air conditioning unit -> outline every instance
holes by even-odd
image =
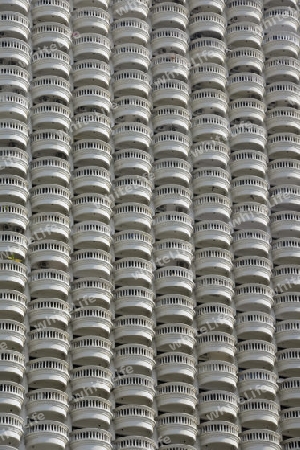
[[[41,269],[45,269],[49,268],[49,263],[47,262],[41,262],[39,266]]]
[[[11,226],[7,224],[5,224],[4,226],[3,224],[3,229],[6,230],[11,230]]]

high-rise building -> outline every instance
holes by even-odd
[[[300,450],[300,116],[299,13],[297,0],[152,0],[57,0],[0,0],[0,450],[257,450]]]

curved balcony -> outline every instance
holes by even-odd
[[[125,42],[135,43],[143,45],[146,45],[150,37],[149,29],[149,25],[145,20],[141,20],[137,18],[130,17],[118,19],[113,21],[111,28],[112,35],[115,46],[121,44]]]
[[[252,48],[248,46],[244,46],[237,48],[233,49],[228,53],[227,64],[230,71],[234,72],[238,71],[245,72],[253,71],[254,73],[261,74],[263,70],[264,66],[264,55],[262,51],[257,49]]]
[[[69,276],[66,272],[58,270],[52,269],[39,269],[31,272],[31,277],[29,282],[31,295],[35,298],[48,298],[49,293],[53,293],[54,298],[64,299],[68,295],[69,289]]]
[[[200,444],[210,450],[212,450],[217,445],[222,444],[222,450],[227,450],[238,449],[239,444],[238,431],[238,426],[226,421],[208,421],[199,426]]]
[[[151,37],[151,43],[152,51],[154,56],[162,53],[175,53],[184,56],[188,50],[188,34],[180,29],[174,28],[157,28],[152,32]]]
[[[121,345],[115,348],[114,353],[114,357],[115,367],[117,371],[124,371],[124,367],[128,366],[132,367],[133,371],[143,375],[151,376],[152,370],[155,364],[154,357],[154,353],[152,348],[141,344],[124,344],[126,345]]]
[[[204,63],[191,68],[190,73],[191,73],[190,80],[192,88],[195,89],[199,86],[204,89],[215,89],[219,90],[224,91],[224,87],[226,83],[227,73],[226,75],[226,70],[222,65],[209,62]]]
[[[20,203],[24,205],[26,203],[28,196],[28,185],[27,181],[25,181],[23,177],[18,176],[14,175],[0,175],[0,200],[8,200],[12,203]]]
[[[230,272],[232,268],[232,256],[230,251],[225,249],[221,249],[218,247],[204,247],[206,248],[196,250],[195,255],[195,270],[197,275],[212,275],[217,274],[227,276],[229,276]]]
[[[161,77],[161,80],[165,81],[166,75],[172,73],[176,73],[176,78],[183,81],[187,82],[189,77],[189,69],[190,67],[188,59],[178,54],[174,53],[166,53],[158,56],[154,56],[152,60],[152,74],[154,81],[159,81],[158,77]]]
[[[60,186],[53,184],[44,184],[31,188],[31,204],[33,212],[45,212],[52,211],[54,207],[58,213],[68,213],[71,202],[70,199],[70,192],[68,188],[64,188]]]
[[[18,321],[22,323],[24,318],[24,316],[26,309],[26,296],[14,290],[7,290],[1,289],[0,298],[0,305],[1,315],[3,318],[7,318]]]
[[[300,107],[300,103],[298,98],[299,94],[299,89],[297,84],[286,81],[281,81],[273,83],[267,85],[266,90],[266,104],[268,108],[279,107],[293,105],[298,109]]]
[[[251,313],[246,312],[237,314],[236,321],[236,332],[239,339],[260,339],[264,340],[271,341],[273,336],[274,330],[274,319],[271,315],[258,311],[251,311]]]
[[[251,282],[266,284],[270,283],[272,269],[272,265],[269,259],[267,258],[256,256],[244,256],[235,259],[233,263],[234,265],[234,275],[236,283],[253,283]]]
[[[57,157],[41,157],[33,160],[31,164],[31,172],[32,182],[34,185],[39,184],[57,183],[65,187],[68,185],[70,177],[70,167],[69,163],[65,160]]]
[[[264,82],[263,77],[254,73],[246,72],[247,73],[242,73],[230,75],[228,79],[228,92],[231,99],[240,99],[244,97],[247,98],[255,98],[259,100],[263,100],[264,90]],[[249,122],[249,117],[247,117],[247,118]]]
[[[219,194],[225,195],[228,193],[230,186],[230,175],[228,171],[220,168],[208,167],[202,167],[193,171],[193,188],[194,194],[201,194],[205,192],[213,192]]]
[[[114,249],[116,258],[128,257],[133,256],[150,258],[152,251],[152,238],[151,234],[140,231],[133,229],[123,231],[119,232],[114,235]]]
[[[185,240],[189,240],[192,234],[193,228],[193,223],[192,219],[189,215],[179,212],[174,212],[170,211],[165,213],[159,213],[155,215],[154,223],[155,235],[157,239],[176,238]]]
[[[107,63],[99,61],[95,59],[89,59],[87,60],[79,61],[75,63],[72,67],[73,81],[75,88],[81,86],[93,84],[104,88],[108,88],[110,79],[110,69]]]
[[[114,170],[116,175],[120,176],[124,175],[128,175],[133,172],[134,174],[141,175],[149,174],[151,170],[152,166],[152,159],[151,155],[147,152],[139,149],[123,149],[115,152],[114,157]]]
[[[6,147],[10,145],[18,147],[20,144],[25,150],[28,140],[28,128],[26,124],[21,121],[13,119],[0,119],[0,137],[1,145]]]
[[[198,9],[199,7],[204,10],[213,10],[220,13],[224,10],[225,6],[225,1],[223,0],[191,0],[189,7],[191,12],[195,9]]]
[[[50,156],[48,157],[53,157],[67,158],[71,150],[70,143],[71,143],[71,139],[69,135],[61,130],[53,130],[46,129],[39,131],[39,130],[32,133],[32,139],[31,144],[33,157],[36,158]]]
[[[287,291],[294,293],[299,291],[299,287],[298,278],[299,274],[298,265],[294,264],[285,264],[287,265],[282,265],[274,267],[273,276],[274,287],[276,293],[281,293]]]
[[[247,430],[240,434],[240,438],[241,446],[242,450],[280,450],[281,446],[280,445],[280,436],[279,434],[267,429],[256,429],[252,430]]]
[[[192,327],[185,324],[177,323],[171,324],[163,324],[156,327],[155,337],[156,343],[156,347],[158,351],[167,351],[171,349],[174,350],[180,348],[180,351],[186,353],[192,353],[196,341],[195,338],[195,331]]]
[[[71,122],[69,109],[57,102],[46,102],[44,103],[40,103],[32,108],[31,114],[32,124],[34,130],[47,128],[47,126],[51,126],[51,128],[55,128],[59,130],[67,131],[69,127]]]
[[[17,447],[20,445],[20,441],[23,435],[24,420],[15,414],[7,413],[0,413],[1,439],[3,443],[7,444],[11,444]]]
[[[158,84],[155,80],[153,84],[152,97],[153,105],[158,106],[172,104],[186,108],[188,104],[189,98],[189,88],[188,84],[182,81],[174,79],[176,80],[159,81]]]
[[[231,335],[227,333],[223,332],[215,331],[211,331],[207,332],[207,329],[199,332],[205,331],[201,334],[198,334],[197,339],[197,353],[199,362],[204,361],[207,359],[212,360],[219,360],[226,361],[232,363],[234,358],[235,350],[235,338]]]
[[[180,412],[192,414],[197,404],[196,389],[192,386],[186,383],[175,382],[171,382],[162,384],[157,387],[157,396],[156,398],[158,410],[163,412],[172,413]]]
[[[226,27],[226,20],[223,15],[213,12],[204,12],[202,11],[195,14],[193,14],[189,22],[189,33],[192,40],[199,36],[204,36],[213,37],[219,39],[224,38]]]
[[[7,319],[3,320],[1,318],[0,323],[0,336],[1,342],[4,342],[6,347],[10,349],[10,350],[21,351],[24,345],[26,337],[26,329],[24,325],[14,320]]]
[[[151,132],[150,128],[138,122],[124,122],[115,126],[113,133],[115,145],[117,148],[117,150],[124,148],[136,148],[146,150],[149,146],[151,142]]]
[[[49,47],[51,43],[55,45],[67,52],[69,49],[71,42],[71,33],[69,27],[59,23],[55,22],[42,22],[44,23],[39,23],[33,26],[31,31],[32,43],[33,48]]]
[[[153,137],[153,154],[155,159],[168,158],[174,158],[187,159],[189,153],[190,141],[188,136],[184,134],[177,131],[165,131],[157,133]]]
[[[211,301],[216,301],[220,302],[229,303],[232,299],[234,291],[234,284],[231,278],[218,275],[213,276],[208,275],[197,278],[196,283],[196,294],[197,298],[200,302]]]
[[[0,231],[0,250],[2,257],[6,257],[5,255],[15,256],[15,257],[19,258],[23,261],[25,259],[28,246],[28,241],[26,237],[22,234],[11,231]]]
[[[190,270],[175,266],[167,266],[167,267],[156,270],[155,275],[155,280],[157,292],[159,295],[163,294],[178,293],[176,294],[190,295],[193,289],[193,275],[191,270]]]
[[[66,329],[68,325],[70,317],[70,307],[68,303],[60,299],[48,299],[38,299],[31,301],[28,305],[28,315],[30,327],[38,328],[42,328],[53,324],[56,328]]]
[[[2,395],[1,393],[0,407],[1,411],[6,413],[13,413],[17,414],[20,413],[24,399],[25,390],[24,387],[17,383],[10,381],[0,382],[1,389]]]
[[[54,20],[59,23],[63,23],[67,25],[69,21],[70,14],[69,10],[70,6],[68,2],[64,0],[35,0],[32,6],[32,18],[34,22],[44,20],[42,21]]]
[[[210,193],[205,193],[194,197],[194,204],[193,202],[195,218],[197,220],[218,220],[226,222],[229,220],[231,211],[231,203],[228,197],[220,194]]]
[[[13,4],[12,3],[10,0],[3,0],[3,2],[1,6],[7,7],[11,8],[10,9],[15,11],[15,10],[19,12],[19,10],[23,13],[24,13],[28,12],[29,6],[29,1],[27,0],[15,0]]]
[[[85,428],[83,429],[78,429],[73,431],[69,434],[70,448],[73,450],[79,450],[82,444],[87,448],[91,450],[95,450],[100,447],[104,450],[111,450],[112,448],[111,443],[110,445],[111,439],[111,435],[108,431],[92,428]]]
[[[48,49],[35,51],[32,56],[32,69],[35,76],[46,76],[50,73],[54,76],[64,77],[68,80],[71,68],[70,63],[70,59],[69,55],[65,52],[57,49],[53,49]]]
[[[75,221],[94,220],[98,220],[105,223],[109,222],[111,214],[111,202],[108,196],[104,196],[99,194],[90,193],[88,194],[82,194],[77,196],[73,198],[72,206],[74,219]]]
[[[285,31],[275,30],[270,32],[265,36],[263,46],[265,57],[268,58],[278,56],[292,57],[297,58],[299,51],[299,38],[296,33],[288,30]]]
[[[31,91],[32,99],[34,103],[38,103],[46,101],[61,101],[64,103],[68,103],[71,97],[70,86],[69,82],[64,79],[64,78],[56,76],[45,76],[41,77],[36,77],[32,82],[31,87]]]
[[[297,264],[299,260],[300,254],[299,250],[300,248],[300,238],[293,238],[283,237],[273,241],[272,247],[272,257],[274,264]]]
[[[107,367],[109,365],[112,354],[111,347],[111,341],[94,335],[86,335],[72,340],[71,345],[71,349],[73,360],[73,364],[78,365],[103,365],[103,367]]]
[[[255,202],[241,202],[243,203],[234,204],[232,208],[232,224],[235,229],[251,229],[253,228],[266,230],[268,225],[269,219],[268,217],[269,211],[267,206],[263,204]]]
[[[75,9],[72,16],[73,22],[73,27],[78,34],[85,33],[92,31],[100,34],[101,35],[107,35],[109,29],[110,19],[109,13],[106,10],[96,7],[85,6],[87,7],[77,8]]]
[[[262,369],[258,370],[254,369],[247,369],[239,372],[238,377],[238,387],[240,395],[246,398],[249,392],[255,392],[255,398],[271,399],[275,399],[278,388],[277,383],[277,379],[276,375],[272,372]]]
[[[100,140],[92,139],[88,139],[86,140],[80,140],[74,143],[73,150],[73,157],[74,165],[79,167],[84,165],[91,166],[91,165],[109,168],[111,160],[111,149],[109,144],[107,144]]]
[[[259,23],[262,18],[262,6],[260,2],[256,0],[249,2],[245,0],[232,0],[227,3],[226,8],[226,14],[228,22],[239,20],[246,20],[250,22]]]
[[[33,237],[39,240],[43,238],[47,237],[59,240],[66,241],[69,237],[69,217],[59,213],[46,213],[38,213],[31,217],[31,221],[30,226]]]
[[[269,192],[270,196],[270,205],[272,209],[272,212],[277,211],[283,212],[291,209],[294,211],[299,209],[299,203],[300,199],[299,197],[300,191],[298,185],[286,184],[282,184],[275,187],[271,188]]]
[[[197,326],[200,332],[206,331],[209,329],[210,331],[216,328],[220,331],[225,332],[229,332],[233,330],[234,324],[234,317],[235,313],[234,309],[221,303],[213,302],[209,302],[197,306],[196,310],[196,314]]]
[[[150,54],[148,49],[142,45],[131,43],[123,43],[125,44],[116,45],[112,51],[112,61],[114,66],[114,70],[116,71],[124,69],[131,69],[133,65],[137,70],[139,70],[146,72],[148,71],[150,64]]]
[[[147,17],[149,10],[149,1],[147,0],[139,0],[133,3],[128,4],[127,0],[113,0],[112,5],[112,11],[114,16],[117,17],[130,15],[128,16],[132,17],[136,17],[145,19]]]
[[[142,97],[147,98],[151,89],[151,84],[150,79],[148,74],[140,70],[131,69],[127,69],[123,70],[117,70],[119,71],[112,76],[113,84],[114,96],[130,95],[134,95]]]
[[[300,352],[300,348],[289,348],[277,352],[277,362],[278,372],[280,376],[287,377],[296,377],[299,373],[297,369],[297,360],[299,361]]]
[[[120,286],[129,283],[129,285],[149,287],[152,281],[152,266],[151,262],[141,258],[133,257],[128,257],[117,260],[114,267],[115,271],[114,274],[116,286]]]
[[[92,138],[97,139],[103,139],[108,141],[110,137],[111,130],[109,118],[104,114],[100,114],[97,112],[93,112],[89,113],[83,113],[74,115],[73,130],[73,135],[75,140],[84,139],[88,139]]]
[[[92,248],[94,249],[97,248],[108,251],[111,243],[111,232],[109,227],[96,221],[83,221],[78,224],[73,226],[72,233],[73,243],[74,250]]]
[[[203,114],[192,119],[192,131],[193,141],[196,141],[208,139],[211,135],[215,139],[227,140],[230,132],[229,123],[227,119],[220,116],[216,114]]]
[[[78,335],[79,336],[87,334],[91,334],[93,332],[100,336],[108,337],[111,329],[112,328],[111,313],[102,307],[96,306],[90,305],[92,306],[84,306],[79,308],[72,311],[72,327],[74,335]]]
[[[57,421],[45,421],[45,420],[37,423],[31,424],[27,429],[25,436],[25,442],[26,446],[31,447],[37,447],[41,445],[43,446],[44,450],[59,450],[63,449],[68,441],[68,429],[67,425]]]
[[[152,320],[144,316],[138,315],[129,316],[125,316],[117,317],[114,322],[114,330],[115,340],[118,344],[122,344],[135,343],[146,345],[150,345],[151,342],[154,335],[153,326],[154,324]]]
[[[152,25],[154,29],[159,28],[169,28],[170,26],[185,30],[188,23],[188,10],[183,6],[179,4],[175,4],[170,2],[162,2],[164,3],[159,3],[153,6],[151,11]]]
[[[169,323],[178,322],[191,325],[193,320],[194,315],[193,306],[193,300],[187,297],[180,295],[173,295],[169,294],[158,297],[155,302],[155,308],[157,323]]]
[[[237,203],[240,202],[245,202],[251,199],[263,203],[267,203],[268,193],[268,183],[262,178],[257,176],[249,175],[243,175],[232,180],[232,190],[231,190],[233,202]]]
[[[179,185],[173,184],[165,184],[158,187],[154,189],[154,204],[156,209],[167,206],[168,205],[172,206],[175,211],[178,208],[184,209],[185,212],[187,212],[191,206],[192,203],[191,192],[189,188],[185,188]]]
[[[232,420],[236,419],[238,411],[238,398],[235,394],[225,391],[219,390],[215,390],[212,392],[204,392],[200,394],[198,398],[199,404],[198,408],[200,417],[200,419],[206,420],[217,417],[216,418],[222,417],[223,420]]]
[[[76,195],[91,192],[89,191],[97,192],[101,194],[109,194],[111,185],[110,180],[110,174],[108,170],[95,166],[86,166],[81,168],[75,169],[72,175],[72,180],[73,190],[75,191]]]
[[[202,248],[207,246],[211,247],[215,246],[221,248],[229,248],[231,242],[230,227],[225,223],[221,221],[215,220],[211,220],[207,221],[203,220],[195,223],[194,230],[194,243],[196,248]]]
[[[298,406],[299,402],[300,394],[299,396],[300,378],[298,377],[290,377],[292,378],[288,378],[281,380],[278,381],[279,385],[279,390],[278,394],[280,403],[282,406],[287,407]]]
[[[0,93],[0,117],[6,118],[9,115],[11,118],[27,122],[28,111],[28,100],[25,96],[17,94],[13,92],[9,92],[5,91],[5,92]]]
[[[250,229],[252,230],[241,230],[234,232],[233,237],[233,250],[235,256],[252,255],[263,256],[267,257],[270,249],[270,244],[271,236],[270,234],[260,230]]]
[[[159,437],[166,436],[170,437],[174,441],[180,443],[190,444],[194,444],[196,440],[197,434],[197,424],[196,420],[192,415],[185,413],[166,413],[158,416],[157,421],[157,431]]]
[[[293,438],[285,440],[282,442],[282,446],[283,450],[291,450],[295,449],[295,450],[299,449],[300,446],[300,442],[299,438]]]
[[[135,229],[148,232],[150,231],[152,222],[152,213],[151,209],[147,206],[139,203],[121,203],[115,207],[114,217],[115,225],[116,230],[128,229],[129,226],[131,228],[133,221],[135,225]]]
[[[72,297],[73,301],[76,305],[76,307],[89,306],[90,304],[94,304],[100,306],[104,306],[105,308],[109,308],[110,303],[112,295],[111,291],[112,287],[109,281],[99,278],[94,278],[88,277],[83,279],[77,280],[72,283]]]
[[[200,114],[208,114],[212,113],[217,114],[223,117],[226,115],[227,107],[227,98],[226,94],[222,91],[217,89],[211,89],[209,88],[207,89],[194,90],[191,96],[191,105],[193,116]]]
[[[49,357],[65,358],[68,353],[69,347],[69,334],[66,332],[57,328],[47,326],[40,329],[28,332],[28,350],[31,357],[39,358],[44,356]]]
[[[29,73],[26,69],[22,68],[17,65],[2,65],[0,69],[0,85],[4,86],[8,86],[14,89],[20,89],[23,93],[27,93],[29,86]]]
[[[206,50],[209,57],[209,62],[216,63],[222,65],[225,63],[226,57],[226,44],[222,41],[218,39],[213,37],[209,38],[207,37],[203,37],[192,41],[190,44],[190,56],[193,61],[197,61],[201,53]]]
[[[153,294],[151,290],[146,289],[143,287],[133,286],[128,287],[123,287],[119,288],[114,291],[115,299],[115,306],[116,314],[121,315],[128,315],[133,314],[137,312],[146,316],[150,316],[154,307]]]
[[[243,369],[251,369],[255,368],[258,369],[273,370],[274,365],[275,361],[275,353],[276,349],[275,345],[265,341],[257,339],[253,339],[251,340],[247,340],[237,343],[237,352],[236,354],[239,367]]]
[[[66,418],[68,410],[68,395],[64,392],[56,389],[46,388],[44,389],[37,389],[28,393],[27,395],[28,399],[27,405],[28,413],[32,418],[34,413],[35,414],[43,413],[45,420],[63,420]]]
[[[86,366],[82,367],[76,368],[71,371],[71,381],[72,391],[75,398],[82,397],[82,391],[86,396],[87,394],[94,395],[98,395],[103,396],[106,398],[108,397],[113,386],[112,377],[112,372],[108,369],[104,369],[100,367],[96,366]]]
[[[234,300],[235,304],[237,310],[244,311],[255,311],[256,308],[259,308],[259,310],[264,312],[269,313],[271,308],[273,304],[273,294],[272,289],[262,284],[252,283],[246,283],[248,284],[243,284],[237,287],[235,291],[235,296]]]
[[[12,37],[2,37],[0,40],[1,57],[5,60],[10,60],[14,64],[20,65],[22,68],[26,68],[30,61],[30,48],[28,44],[23,41],[23,39],[19,39]]]
[[[292,107],[285,107],[279,106],[267,111],[266,116],[266,124],[268,129],[268,133],[273,133],[286,132],[295,133],[299,129],[300,123],[300,112]]]
[[[68,371],[68,364],[60,358],[60,359],[50,357],[42,357],[28,362],[27,369],[28,383],[29,387],[34,389],[39,388],[49,388],[60,389],[64,390],[67,384],[69,378]]]
[[[292,57],[284,56],[280,55],[280,56],[268,58],[265,64],[265,75],[267,83],[276,82],[274,81],[280,82],[284,79],[286,82],[290,82],[299,83],[299,64],[298,59]]]
[[[112,418],[111,403],[107,400],[100,398],[96,396],[84,396],[84,398],[80,398],[72,400],[70,411],[73,427],[80,427],[109,428],[109,425]]]
[[[116,403],[121,404],[130,404],[134,401],[134,404],[142,404],[147,406],[151,406],[155,395],[154,380],[150,377],[145,376],[137,374],[137,375],[131,374],[133,375],[123,375],[115,379],[114,384],[115,382],[114,393]]]
[[[158,241],[155,245],[154,250],[154,258],[156,267],[167,266],[169,263],[174,264],[174,262],[184,262],[189,268],[191,264],[193,257],[193,246],[188,242],[176,238],[174,239],[166,239]]]
[[[281,236],[286,237],[290,237],[291,233],[295,237],[296,241],[295,242],[299,239],[300,231],[298,223],[300,219],[299,213],[292,211],[284,211],[280,212],[271,214],[271,223],[270,223],[272,235],[275,238],[280,238]],[[276,241],[275,244],[276,246]]]
[[[226,36],[227,45],[231,48],[233,47],[235,49],[240,47],[244,45],[252,48],[259,49],[262,43],[263,39],[263,27],[259,24],[252,23],[248,21],[240,21],[237,23],[233,23],[228,26]]]
[[[8,379],[13,382],[20,383],[24,375],[25,371],[25,357],[20,353],[16,351],[8,350],[4,350],[0,352],[0,361],[1,375],[1,379],[7,380]]]
[[[300,165],[298,160],[294,159],[276,159],[270,163],[269,170],[269,180],[271,185],[275,185],[282,184],[286,183],[297,184],[300,174]]]
[[[290,30],[294,32],[297,32],[299,24],[298,11],[294,9],[289,7],[276,6],[266,9],[264,12],[264,17],[263,24],[265,29],[269,31],[273,27],[277,25],[282,28]]]
[[[156,357],[156,368],[157,376],[158,380],[166,382],[182,382],[190,384],[194,384],[193,383],[194,376],[196,372],[195,365],[196,362],[193,356],[183,353],[175,351],[164,353]]]
[[[299,340],[300,320],[295,320],[289,319],[283,321],[277,322],[275,331],[275,335],[276,341],[278,348],[299,347]]]
[[[265,114],[265,106],[263,102],[255,99],[243,98],[239,98],[229,103],[229,118],[231,122],[250,121],[258,125],[262,125],[264,120]]]
[[[93,107],[92,111],[95,112],[104,113],[108,116],[111,104],[110,99],[110,94],[108,90],[100,87],[96,85],[85,85],[78,88],[73,91],[73,107],[76,115],[81,111],[91,110]]]
[[[295,292],[295,293],[292,292],[288,293],[278,294],[274,296],[274,309],[276,318],[281,320],[288,319],[300,319],[300,297],[299,293]]]
[[[126,175],[118,178],[114,181],[114,197],[116,203],[131,202],[137,202],[137,203],[149,205],[151,199],[152,193],[152,183],[147,178],[137,175]]]
[[[114,104],[114,118],[117,123],[124,122],[128,122],[135,121],[142,122],[144,125],[147,124],[151,116],[150,105],[149,101],[139,96],[122,96],[115,99]]]
[[[201,362],[197,365],[198,379],[199,384],[201,385],[203,389],[214,390],[223,389],[227,391],[233,391],[236,389],[237,377],[237,369],[235,365],[221,360],[208,360],[210,361]]]
[[[190,117],[189,113],[185,107],[167,105],[154,108],[153,113],[153,126],[156,132],[163,131],[179,131],[182,133],[187,133],[189,129],[190,123]]]
[[[74,276],[76,278],[89,277],[87,276],[95,277],[99,277],[109,279],[112,268],[110,254],[102,250],[90,249],[84,249],[73,252],[72,259],[72,264]]]
[[[0,283],[1,289],[19,289],[23,290],[27,281],[27,269],[25,265],[20,262],[14,261],[11,256],[12,261],[8,259],[4,259],[0,261]]]
[[[281,429],[282,433],[284,436],[293,437],[300,437],[299,434],[299,429],[298,425],[300,416],[300,408],[298,407],[293,407],[295,408],[284,409],[281,413],[280,417],[281,421]]]
[[[86,33],[82,33],[74,40],[73,47],[73,52],[75,63],[82,59],[96,59],[102,62],[108,63],[110,58],[111,50],[110,41],[108,38],[97,33],[94,33],[90,31]]]
[[[267,168],[267,164],[268,160],[266,154],[257,151],[251,150],[239,150],[231,153],[231,160],[230,164],[231,176],[238,177],[242,175],[253,175],[262,177],[266,174]]]
[[[227,145],[216,140],[206,140],[196,144],[192,146],[190,153],[193,161],[194,168],[198,167],[207,166],[215,167],[216,166],[225,169],[227,164],[229,160],[229,148]]]
[[[114,415],[115,419],[114,420],[115,429],[117,434],[125,436],[135,435],[136,434],[145,437],[149,437],[152,435],[155,424],[155,411],[151,408],[143,405],[123,405],[115,408]]]
[[[238,150],[248,149],[255,150],[264,151],[267,140],[266,128],[263,126],[261,126],[248,122],[232,126],[231,129],[230,143],[233,151]]]

